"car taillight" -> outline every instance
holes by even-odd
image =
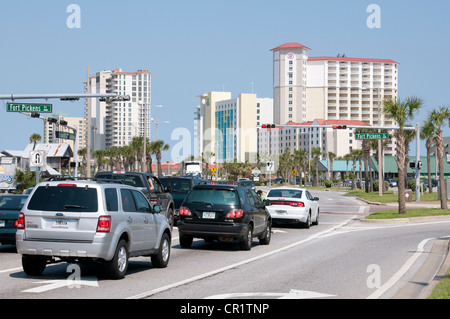
[[[181,206],[179,210],[180,217],[181,216],[192,216],[192,214],[190,210],[189,209],[189,208],[182,206]]]
[[[232,209],[231,211],[226,214],[225,218],[241,218],[243,215],[243,209]]]
[[[19,214],[18,220],[15,221],[15,225],[17,229],[25,229],[25,217],[23,213],[21,211]]]
[[[304,207],[304,203],[302,202],[289,202],[289,205],[295,207]]]
[[[288,201],[280,200],[274,200],[276,201],[271,200],[270,203],[272,205],[289,205],[293,207],[305,207],[303,202]]]
[[[109,233],[111,229],[111,216],[100,216],[98,220],[97,229],[96,231],[102,233]]]

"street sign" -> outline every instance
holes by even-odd
[[[292,175],[295,176],[296,176],[297,172],[296,169],[293,169],[292,171]]]
[[[75,140],[76,138],[76,134],[74,133],[65,132],[61,131],[56,131],[56,138],[64,139]]]
[[[251,171],[253,172],[251,172],[254,177],[258,177],[261,173],[261,171],[257,168],[256,168]]]
[[[275,168],[274,161],[268,161],[267,164],[266,168],[267,172],[274,172],[275,170]]]
[[[355,139],[358,140],[362,140],[383,139],[389,139],[389,133],[356,133],[355,135]]]
[[[43,167],[45,164],[45,151],[31,151],[30,154],[30,167]]]
[[[52,104],[45,104],[15,103],[7,103],[7,112],[22,112],[43,113],[52,113]]]
[[[211,170],[214,175],[216,172],[216,168],[214,167],[212,167]]]

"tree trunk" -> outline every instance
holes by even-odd
[[[441,209],[448,209],[446,192],[445,181],[444,171],[443,152],[443,142],[442,131],[438,131],[436,135],[437,154],[439,166],[439,189],[440,195]]]
[[[405,154],[405,140],[403,128],[398,131],[397,142],[397,155],[398,177],[398,181],[399,203],[399,214],[406,214],[405,186],[405,168],[404,164],[406,155]]]

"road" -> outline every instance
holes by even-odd
[[[182,249],[179,244],[177,228],[174,228],[170,263],[167,269],[153,268],[149,258],[130,259],[129,271],[125,279],[117,281],[103,278],[96,265],[84,265],[80,267],[63,263],[48,266],[41,277],[32,277],[25,275],[21,267],[20,255],[16,254],[13,246],[0,246],[0,299],[50,299],[54,298],[75,299],[146,298],[150,299],[257,298],[267,299],[278,298],[324,298],[335,299],[393,298],[401,287],[405,286],[425,261],[434,243],[450,235],[449,221],[408,224],[376,224],[359,221],[370,210],[365,204],[336,192],[311,190],[312,195],[320,197],[321,212],[319,225],[306,229],[289,226],[274,226],[271,244],[263,247],[255,239],[251,251],[240,251],[236,243],[206,243],[202,240],[196,240],[190,249]]]

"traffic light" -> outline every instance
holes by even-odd
[[[274,124],[263,124],[262,127],[263,128],[269,129],[270,128],[276,128],[276,125]]]
[[[38,113],[31,113],[31,118],[39,118],[40,116],[40,114]]]
[[[409,162],[409,167],[413,169],[421,169],[423,164],[421,163],[423,162],[419,161],[417,163],[417,168],[416,166],[416,162]]]
[[[333,125],[333,129],[345,129],[343,130],[347,129],[347,126],[346,125]]]

